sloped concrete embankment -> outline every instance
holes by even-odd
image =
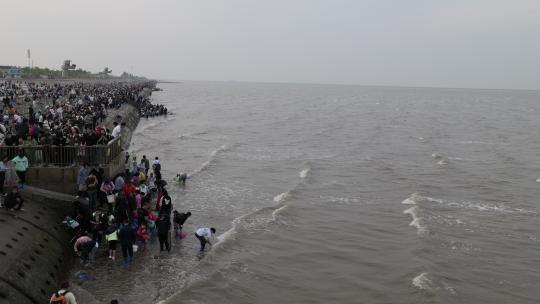
[[[50,296],[66,278],[63,274],[69,273],[67,268],[72,257],[72,250],[69,245],[70,234],[60,225],[64,215],[70,213],[73,197],[61,194],[29,188],[22,191],[25,202],[24,211],[9,211],[5,209],[0,209],[0,303],[34,304],[41,303],[47,303]]]

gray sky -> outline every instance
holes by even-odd
[[[31,48],[35,66],[59,67],[64,59],[70,59],[79,67],[96,72],[107,66],[116,74],[133,69],[134,74],[163,79],[219,80],[287,82],[342,83],[347,84],[540,89],[540,1],[536,0],[236,0],[11,0],[0,0],[0,40],[0,64],[27,65],[26,49]]]

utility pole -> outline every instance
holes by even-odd
[[[27,55],[28,63],[28,67],[31,68],[31,53],[30,49],[27,49]]]

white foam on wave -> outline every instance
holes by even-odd
[[[217,241],[217,242],[214,243],[212,247],[213,249],[218,247],[225,242],[233,237],[234,233],[235,235],[237,231],[236,229],[236,225],[233,220],[233,225],[230,229],[216,237]]]
[[[203,171],[210,166],[213,161],[215,160],[215,156],[219,153],[226,150],[227,149],[227,145],[223,145],[218,148],[214,150],[210,153],[211,157],[209,160],[201,164],[201,166],[197,169],[189,174],[188,173],[188,178],[190,178],[195,175]]]
[[[360,203],[361,201],[362,200],[358,198],[340,197],[328,196],[324,196],[320,195],[319,198],[324,200],[328,200],[329,202],[341,204],[345,204]]]
[[[276,221],[277,215],[278,215],[286,209],[287,209],[288,205],[283,205],[272,212],[272,217],[273,221]]]
[[[425,227],[423,223],[423,219],[418,215],[418,206],[414,206],[402,212],[405,214],[407,214],[411,215],[412,219],[412,220],[409,224],[409,226],[415,227],[417,230],[417,234],[420,236],[425,235],[427,232],[427,227]]]
[[[441,160],[437,162],[437,165],[442,166],[449,164],[444,160]]]
[[[286,209],[287,205],[278,205],[276,206],[264,207],[238,217],[233,220],[231,228],[223,233],[216,237],[217,241],[212,247],[213,250],[229,240],[233,239],[234,235],[238,232],[238,227],[245,219],[249,217],[258,215],[258,214],[269,210],[273,210],[272,215],[273,220],[275,221],[275,217],[281,212]]]
[[[303,179],[307,177],[307,175],[311,169],[311,167],[310,169],[309,167],[304,169],[299,173],[299,177]]]
[[[415,205],[417,204],[416,199],[419,196],[416,194],[412,194],[410,197],[402,201],[401,204],[410,205]]]
[[[214,156],[218,153],[227,149],[227,147],[225,144],[216,149],[211,152],[211,156],[213,157]]]
[[[200,167],[191,173],[190,173],[188,177],[190,178],[194,175],[195,175],[203,171],[210,165],[211,161],[207,161],[203,163],[202,163]]]
[[[428,272],[423,272],[417,276],[412,279],[412,285],[416,288],[422,291],[427,292],[432,292],[442,290],[444,290],[453,295],[457,294],[456,293],[456,289],[451,286],[445,282],[440,282],[438,283],[434,282],[434,280]]]
[[[279,202],[277,203],[281,202],[286,199],[289,195],[289,191],[287,191],[275,196],[273,199],[274,202]]]
[[[437,153],[434,153],[430,156],[435,159],[439,159],[443,157],[441,155]]]
[[[536,214],[537,211],[520,208],[512,208],[505,204],[500,203],[498,204],[482,202],[462,201],[449,201],[423,196],[417,194],[413,194],[408,198],[403,201],[402,200],[402,204],[411,205],[416,205],[418,202],[423,201],[440,204],[448,207],[461,208],[480,211],[494,212],[505,213],[515,213],[532,214]]]
[[[424,272],[419,275],[413,278],[412,281],[413,286],[414,286],[419,289],[422,290],[428,291],[433,290],[433,283],[429,277],[427,272]]]
[[[150,123],[143,126],[142,126],[140,130],[141,132],[154,128],[158,126],[163,122],[161,121],[157,121]]]
[[[480,141],[470,140],[468,141],[462,141],[458,143],[463,144],[467,144],[484,145],[510,145],[510,143],[498,142],[490,142]]]
[[[482,211],[494,212],[503,213],[517,213],[532,214],[536,214],[537,212],[533,210],[529,210],[521,208],[513,208],[508,206],[504,204],[496,204],[477,202],[464,201],[462,202],[448,202],[447,205],[453,207],[458,207],[475,210]]]

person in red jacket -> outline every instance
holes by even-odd
[[[136,190],[136,186],[132,183],[127,183],[123,186],[122,190],[127,198],[134,194]]]

